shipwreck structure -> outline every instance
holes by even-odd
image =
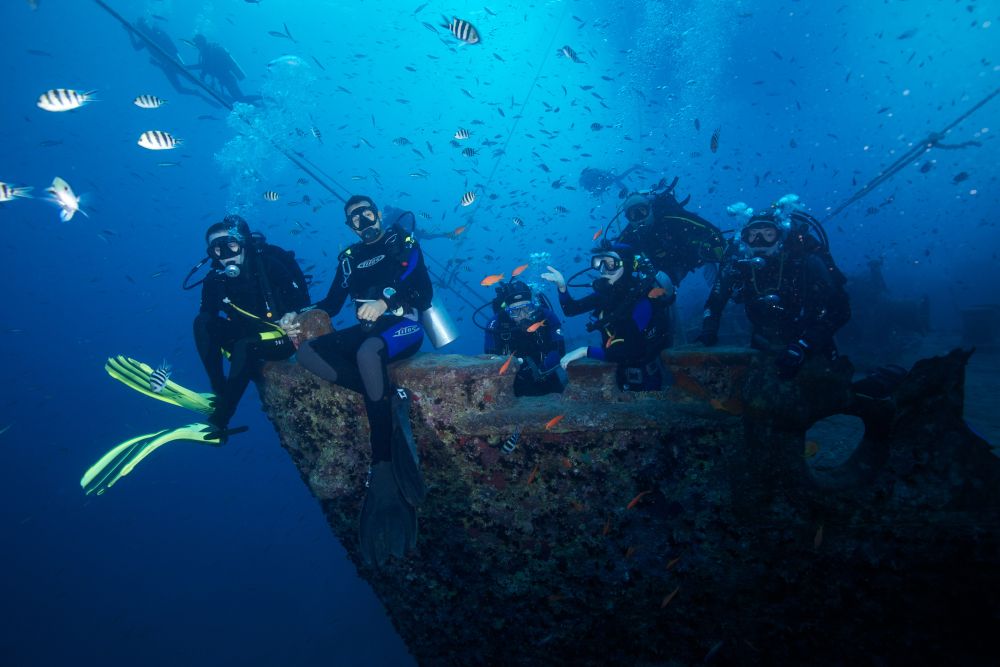
[[[392,368],[393,379],[412,395],[411,419],[430,493],[420,510],[418,551],[377,570],[362,566],[357,547],[357,522],[369,460],[367,423],[361,396],[320,380],[292,363],[271,364],[262,391],[266,412],[336,535],[384,604],[397,630],[421,665],[909,664],[976,664],[995,650],[989,632],[1000,619],[1000,461],[962,419],[964,368],[971,352],[959,350],[917,363],[887,399],[864,398],[853,391],[851,362],[808,362],[794,382],[778,382],[769,360],[743,348],[681,349],[663,353],[674,380],[668,391],[624,394],[615,387],[613,366],[591,362],[572,365],[565,395],[515,399],[511,373],[499,374],[502,358],[423,354]],[[806,433],[817,421],[848,414],[865,425],[846,460],[824,470]]]

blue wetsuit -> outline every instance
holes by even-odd
[[[429,307],[432,296],[432,287],[421,251],[415,240],[397,225],[393,225],[377,240],[369,244],[356,243],[340,254],[337,272],[327,296],[310,308],[323,308],[332,318],[340,311],[349,295],[357,308],[365,301],[385,300],[389,308],[376,322],[364,322],[302,344],[298,351],[298,362],[322,378],[363,394],[371,431],[373,463],[390,460],[390,444],[392,425],[390,398],[392,387],[388,377],[387,364],[410,357],[418,351],[425,335],[419,320],[419,311]]]
[[[675,299],[674,295],[651,298],[647,295],[656,285],[655,280],[637,280],[632,274],[625,274],[615,284],[600,292],[594,291],[580,299],[575,299],[567,292],[559,291],[559,301],[565,315],[574,316],[590,311],[591,319],[587,326],[588,330],[600,330],[602,342],[601,346],[587,346],[587,358],[613,362],[618,365],[617,376],[619,387],[624,390],[659,390],[663,383],[658,354],[673,343],[669,308]]]

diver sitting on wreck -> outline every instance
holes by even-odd
[[[560,329],[561,323],[543,294],[534,294],[527,284],[519,280],[512,280],[497,287],[497,296],[490,302],[495,316],[485,326],[484,352],[518,359],[520,366],[516,373],[513,385],[514,396],[539,396],[551,393],[561,393],[565,388],[560,374],[560,360],[565,354],[565,342]]]
[[[851,317],[848,295],[844,289],[845,278],[833,261],[825,234],[817,221],[799,208],[797,195],[786,195],[769,209],[757,212],[741,203],[729,207],[730,214],[750,215],[737,240],[732,240],[705,306],[702,328],[698,341],[707,346],[716,345],[723,308],[730,299],[743,304],[752,328],[751,348],[773,352],[780,377],[786,380],[794,377],[808,357],[838,358],[838,351],[833,336]]]
[[[627,391],[659,390],[664,382],[659,353],[672,344],[672,326],[670,308],[677,296],[665,274],[656,272],[643,255],[626,245],[604,241],[593,253],[590,266],[575,275],[570,280],[587,270],[598,270],[601,276],[592,282],[592,293],[578,300],[569,295],[566,281],[560,272],[551,266],[540,277],[557,285],[560,304],[565,315],[572,316],[591,311],[591,319],[587,326],[588,331],[600,330],[602,345],[580,347],[566,354],[560,362],[563,368],[573,361],[584,357],[617,363],[617,382],[620,389]]]
[[[415,355],[424,339],[424,330],[417,316],[431,306],[432,286],[421,250],[414,238],[397,224],[382,228],[382,215],[371,197],[356,194],[345,203],[346,224],[361,240],[340,253],[337,273],[326,297],[300,313],[316,307],[335,317],[348,297],[353,299],[358,324],[300,344],[297,358],[300,365],[324,379],[363,394],[370,430],[371,464],[359,529],[361,555],[366,563],[380,566],[390,556],[402,557],[415,546],[417,533],[416,510],[426,492],[409,423],[409,398],[404,389],[393,387],[388,376],[387,364]],[[297,313],[287,313],[279,323],[290,334],[298,333]]]

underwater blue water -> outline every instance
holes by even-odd
[[[493,295],[478,283],[487,274],[506,272],[543,252],[568,275],[581,267],[594,235],[616,213],[617,188],[597,199],[577,184],[585,166],[621,172],[637,163],[649,170],[626,182],[636,190],[679,175],[678,194],[692,196],[689,208],[730,230],[724,207],[739,200],[760,208],[793,191],[821,219],[914,145],[952,121],[1000,86],[1000,2],[687,2],[650,0],[453,3],[244,0],[109,2],[130,21],[144,15],[174,37],[187,64],[196,61],[195,49],[179,41],[200,32],[228,48],[247,74],[244,93],[264,92],[268,104],[244,112],[255,128],[198,98],[177,94],[111,16],[91,0],[7,0],[0,28],[0,51],[6,64],[0,113],[0,182],[33,187],[36,198],[0,203],[2,322],[0,472],[0,665],[210,665],[397,665],[413,663],[369,587],[359,579],[249,391],[233,421],[252,428],[220,450],[180,442],[157,452],[102,497],[84,497],[78,479],[105,450],[129,437],[194,421],[189,414],[130,392],[107,377],[101,365],[108,356],[123,353],[154,364],[166,358],[184,386],[207,387],[190,335],[199,294],[178,289],[185,272],[204,254],[203,231],[229,211],[239,211],[273,243],[292,249],[315,277],[314,300],[328,289],[337,251],[351,241],[337,197],[270,148],[273,140],[309,158],[337,194],[366,193],[384,206],[414,211],[423,232],[465,232],[422,243],[437,276],[450,259],[467,262],[448,289],[436,288],[464,335],[445,352],[481,352],[481,333],[471,325],[471,309]],[[836,260],[849,275],[879,256],[896,297],[930,294],[937,326],[955,326],[962,306],[997,301],[999,98],[954,127],[943,143],[979,145],[930,151],[826,224]],[[87,213],[64,223],[41,196],[55,175],[71,183]],[[35,106],[39,95],[55,87],[97,92],[98,101],[68,113],[49,113]],[[439,26],[441,13],[473,22],[483,43],[463,46]],[[173,151],[148,152],[135,143],[145,130],[166,130],[185,142]],[[708,287],[694,275],[681,285],[681,315],[697,314]],[[131,101],[142,93],[169,100],[160,110],[139,110]],[[569,348],[587,340],[581,320],[566,325]],[[282,55],[299,55],[305,65],[267,65]],[[458,148],[449,143],[459,127],[473,132]],[[472,207],[457,205],[467,190],[479,195]],[[566,44],[578,54],[580,64],[557,52]],[[708,147],[714,129],[720,128],[718,153]],[[538,282],[537,262],[523,277]]]

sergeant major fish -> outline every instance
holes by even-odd
[[[463,42],[472,45],[480,43],[480,35],[477,29],[470,23],[464,20],[455,17],[449,22],[447,16],[442,16],[443,23],[440,26],[447,29],[457,38]]]
[[[144,94],[138,96],[134,99],[133,104],[138,107],[144,109],[156,109],[166,103],[166,100],[161,99],[153,95]]]
[[[137,143],[139,146],[149,150],[168,150],[173,149],[182,144],[182,140],[176,138],[167,132],[156,130],[150,130],[142,133]]]
[[[11,201],[15,198],[31,198],[31,194],[27,194],[34,188],[30,187],[18,187],[12,186],[6,183],[0,182],[0,202],[6,202]]]
[[[41,109],[52,112],[61,112],[73,110],[81,107],[90,102],[97,101],[92,97],[97,91],[90,91],[82,93],[71,89],[60,89],[48,90],[38,98],[37,105]]]
[[[521,432],[520,426],[514,430],[514,431],[504,443],[501,448],[504,453],[509,454],[513,453],[518,443]]]
[[[165,387],[171,375],[171,366],[164,360],[159,367],[150,374],[149,379],[149,389],[154,393],[160,394]]]

